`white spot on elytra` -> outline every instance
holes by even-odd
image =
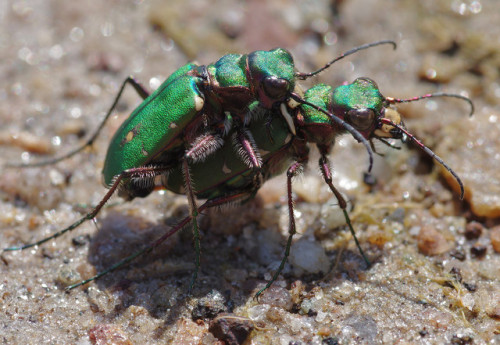
[[[195,107],[196,111],[200,111],[203,108],[204,104],[204,99],[198,96],[196,96],[194,97]]]

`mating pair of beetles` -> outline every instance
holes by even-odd
[[[188,64],[175,71],[152,95],[131,77],[125,80],[105,118],[90,139],[83,145],[61,157],[43,162],[16,166],[28,167],[52,164],[76,154],[93,143],[114,109],[126,85],[130,83],[144,100],[121,126],[115,134],[109,146],[103,170],[104,183],[110,189],[93,211],[66,228],[38,242],[4,250],[20,250],[41,244],[74,229],[87,220],[93,219],[115,192],[126,200],[147,196],[157,188],[187,195],[190,214],[156,241],[93,277],[68,287],[70,289],[88,283],[150,251],[180,229],[191,223],[193,232],[195,252],[195,269],[190,286],[190,290],[196,279],[200,265],[200,240],[197,216],[207,208],[229,204],[242,203],[253,197],[265,181],[286,171],[289,215],[289,234],[281,264],[265,287],[256,293],[257,297],[276,280],[286,263],[295,230],[292,194],[292,180],[308,161],[309,143],[315,144],[320,151],[319,167],[325,182],[336,197],[343,212],[346,222],[365,261],[369,263],[357,240],[346,209],[346,201],[334,186],[327,156],[333,147],[336,137],[347,132],[367,148],[369,160],[368,173],[372,167],[374,138],[392,147],[388,139],[399,139],[403,142],[411,140],[447,169],[457,180],[463,197],[463,185],[456,173],[428,148],[407,131],[399,114],[389,106],[393,104],[443,96],[459,98],[467,101],[473,110],[473,103],[467,98],[458,94],[437,93],[406,99],[383,97],[373,79],[359,78],[352,83],[334,88],[323,84],[315,85],[304,93],[297,82],[318,74],[339,60],[360,50],[387,44],[397,48],[393,41],[384,40],[360,46],[341,55],[317,71],[310,73],[297,72],[291,55],[287,50],[280,48],[269,51],[257,51],[244,55],[230,54],[209,65]],[[196,199],[207,199],[199,206]]]

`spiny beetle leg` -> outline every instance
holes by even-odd
[[[237,127],[236,132],[233,137],[233,143],[236,147],[236,151],[243,163],[253,170],[253,188],[257,190],[261,187],[264,181],[264,177],[261,170],[262,168],[262,159],[260,153],[253,137],[250,131],[244,128]]]
[[[181,221],[169,231],[142,249],[136,252],[90,278],[69,286],[65,289],[68,291],[98,279],[105,275],[130,262],[142,255],[150,252],[160,245],[171,236],[194,220],[190,214]],[[218,198],[208,200],[197,209],[197,214],[201,213],[205,210],[209,208],[240,201],[242,199],[248,198],[248,193],[239,193]],[[189,289],[189,294],[191,290],[193,283],[191,282]]]
[[[124,178],[130,178],[136,176],[134,175],[144,176],[144,174],[160,174],[168,170],[166,168],[152,167],[142,167],[130,169],[117,176],[109,190],[94,209],[83,217],[69,226],[55,233],[54,234],[39,241],[18,247],[11,247],[3,249],[3,251],[11,251],[22,250],[43,244],[48,241],[59,237],[65,233],[73,230],[86,221],[95,218],[100,211],[115,192]]]
[[[223,146],[224,141],[220,135],[212,133],[206,133],[208,134],[201,135],[195,139],[190,148],[185,154],[186,159],[191,163],[202,162],[209,156],[215,152]]]
[[[363,180],[366,185],[370,186],[374,186],[376,183],[377,179],[369,172],[364,172],[363,175]],[[393,149],[397,150],[401,150],[401,147],[394,144],[381,137],[374,137],[377,139],[382,143],[387,146]],[[377,151],[373,138],[370,138],[369,141],[373,152],[378,155],[385,158],[385,154]]]
[[[106,115],[92,135],[84,144],[69,152],[63,155],[49,160],[32,163],[19,163],[6,164],[5,167],[12,168],[18,168],[37,167],[55,164],[61,161],[71,157],[76,154],[82,151],[87,147],[91,146],[94,142],[100,133],[119,101],[127,84],[131,84],[136,91],[140,96],[143,100],[149,96],[149,92],[138,82],[131,76],[128,76],[124,81],[121,86],[119,91]]]
[[[376,154],[382,157],[386,156],[385,155],[385,154],[378,152],[376,148],[373,140],[371,138],[369,141],[372,151]],[[387,143],[389,142],[384,142]]]
[[[246,129],[238,127],[235,134],[233,143],[234,143],[237,149],[237,153],[241,158],[244,163],[249,167],[253,169],[260,169],[262,166],[262,160],[260,154],[253,138],[252,134]]]
[[[279,267],[278,268],[271,279],[267,282],[266,286],[260,290],[255,294],[254,298],[258,299],[259,296],[275,282],[283,269],[286,263],[289,256],[293,236],[296,232],[296,227],[295,222],[293,201],[292,188],[292,179],[301,172],[303,165],[305,162],[295,162],[288,168],[287,173],[287,195],[289,214],[289,234],[286,245],[284,254]]]
[[[357,247],[363,258],[368,267],[372,266],[361,247],[354,230],[349,216],[347,210],[347,204],[341,193],[337,190],[333,184],[331,170],[329,164],[328,159],[325,154],[322,154],[319,161],[319,165],[324,179],[327,184],[332,192],[335,196],[339,203],[339,207],[342,209],[346,222],[353,237]]]
[[[376,183],[376,178],[369,172],[365,171],[363,174],[363,181],[366,185],[370,186],[374,186]],[[369,141],[372,151],[376,154],[384,158],[385,154],[378,152],[375,146],[374,142],[370,137]],[[384,144],[385,144],[392,147],[392,144],[384,140],[383,139]]]
[[[190,293],[197,278],[200,266],[200,255],[201,257],[199,226],[197,221],[198,211],[193,183],[189,170],[189,163],[203,161],[210,155],[219,149],[224,143],[223,139],[217,134],[208,133],[196,139],[192,146],[185,154],[182,164],[182,169],[184,177],[185,187],[185,193],[188,199],[193,234],[195,253],[195,268],[189,288]],[[251,168],[260,170],[262,165],[262,161],[256,147],[254,140],[249,131],[239,127],[233,137],[233,143],[236,147],[236,150],[244,163]],[[264,180],[261,177],[259,181]],[[258,176],[261,176],[260,171]]]

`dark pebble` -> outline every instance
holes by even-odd
[[[250,319],[235,315],[236,314],[220,314],[219,316],[210,322],[209,331],[218,339],[225,342],[228,345],[236,345],[243,344],[254,327],[253,323]]]

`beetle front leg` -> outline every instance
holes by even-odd
[[[263,183],[264,179],[261,169],[262,167],[262,159],[260,153],[253,137],[251,133],[247,129],[238,127],[233,137],[233,143],[236,147],[236,151],[240,158],[247,166],[253,170],[253,186],[255,189],[259,189]]]
[[[212,133],[207,133],[196,138],[191,145],[190,149],[185,153],[185,159],[189,161],[189,163],[203,162],[209,156],[221,148],[224,143],[224,141],[220,135]]]
[[[290,251],[293,236],[296,232],[296,226],[295,222],[293,201],[292,188],[292,179],[300,173],[305,162],[295,162],[288,168],[287,173],[287,195],[289,215],[289,234],[286,245],[284,254],[279,267],[278,268],[271,279],[268,282],[265,287],[260,290],[256,293],[255,298],[257,298],[276,281],[278,277],[282,271],[287,261]]]
[[[347,203],[342,195],[336,188],[333,184],[331,171],[328,160],[324,152],[319,160],[319,164],[323,178],[338,201],[339,205],[343,212],[346,222],[353,237],[355,241],[356,245],[368,267],[371,265],[370,261],[368,260],[361,247],[355,233],[349,216],[347,210]]]

